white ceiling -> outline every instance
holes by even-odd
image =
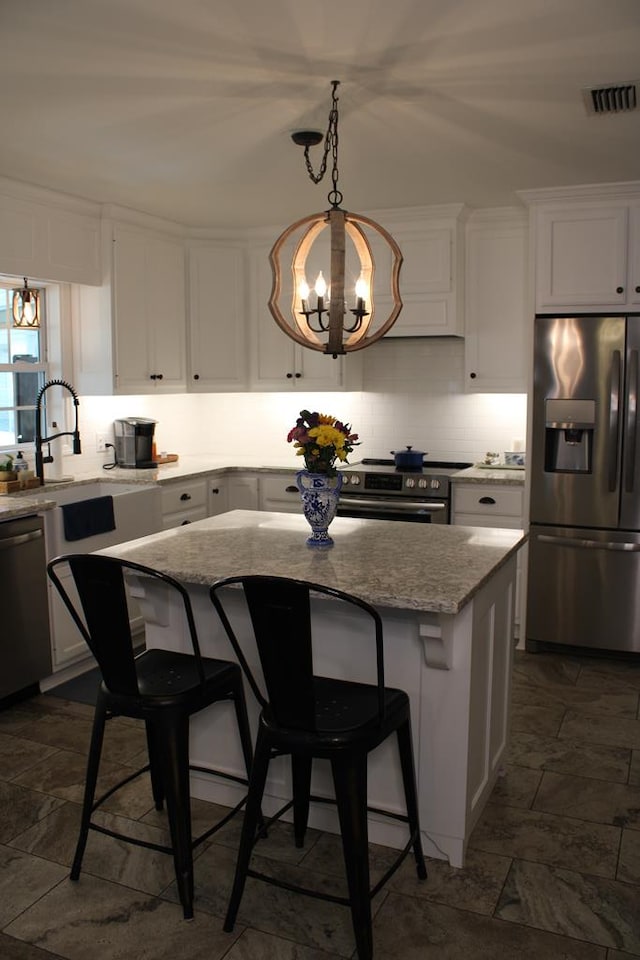
[[[0,0],[0,116],[0,175],[108,203],[113,202],[194,226],[282,224],[326,207],[330,181],[313,186],[304,168],[302,150],[291,143],[290,132],[305,126],[326,130],[332,79],[340,79],[340,182],[346,210],[358,211],[448,202],[485,206],[513,204],[518,189],[640,179],[640,112],[597,117],[586,115],[581,88],[640,79],[640,0]]]

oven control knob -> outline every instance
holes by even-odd
[[[440,488],[440,480],[433,478],[435,479],[431,479],[430,483],[430,487],[435,490],[436,490]]]
[[[349,475],[343,474],[342,477],[342,485],[345,486],[349,484],[350,480],[348,476]]]
[[[416,482],[414,478],[407,478],[405,482],[405,486],[408,488],[412,488],[414,487]]]
[[[358,475],[354,475],[349,478],[349,481],[350,485],[356,486],[360,484],[360,478]]]
[[[424,489],[428,486],[428,482],[427,480],[423,478],[418,480],[418,487],[422,489]]]

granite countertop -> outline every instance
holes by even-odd
[[[26,494],[4,495],[0,496],[0,522],[33,514],[39,513],[43,511],[53,509],[56,505],[55,501],[31,498]]]
[[[112,470],[94,470],[74,475],[72,479],[47,483],[44,489],[53,498],[49,500],[41,496],[42,488],[18,491],[0,496],[0,522],[19,517],[52,509],[56,506],[55,491],[76,487],[92,483],[117,484],[163,485],[187,479],[195,479],[220,472],[229,473],[251,471],[290,474],[296,472],[296,463],[258,463],[254,457],[244,463],[238,458],[221,457],[213,455],[189,455],[180,458],[177,462],[159,465],[156,469],[143,470],[116,468]]]
[[[299,578],[351,592],[379,606],[433,613],[457,614],[500,566],[523,544],[526,538],[521,530],[423,524],[390,524],[384,521],[336,518],[330,529],[336,545],[328,549],[310,548],[305,542],[310,530],[303,516],[275,513],[237,510],[105,549],[100,552],[147,565],[189,584],[209,586],[222,577],[244,574],[259,574]]]
[[[499,484],[507,486],[524,486],[525,478],[525,468],[513,468],[487,467],[475,465],[457,472],[451,478],[452,483],[459,482],[464,482],[478,484]]]
[[[195,479],[217,473],[254,472],[281,473],[286,476],[295,473],[300,464],[288,457],[286,461],[257,462],[255,455],[244,458],[203,455],[182,455],[177,462],[159,465],[156,469],[142,470],[115,468],[111,470],[94,470],[77,474],[71,480],[52,483],[44,489],[54,497],[54,491],[74,486],[98,482],[103,483],[154,484],[163,485],[188,479]],[[55,501],[29,495],[30,491],[18,491],[12,494],[0,495],[0,522],[55,507]],[[453,482],[460,481],[475,483],[496,483],[508,486],[523,486],[525,469],[486,469],[474,466],[457,472],[451,478]]]

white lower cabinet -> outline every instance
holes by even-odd
[[[208,516],[216,516],[225,512],[229,509],[228,504],[228,481],[226,476],[221,474],[211,476],[207,478]]]
[[[176,482],[162,486],[162,521],[163,529],[168,529],[206,518],[208,514],[208,499],[207,480],[203,478]]]
[[[301,513],[301,507],[300,494],[296,484],[296,474],[283,474],[263,475],[260,479],[260,510],[291,513]]]
[[[460,525],[491,526],[516,529],[522,527],[523,505],[523,488],[519,487],[495,484],[454,482],[452,486],[453,490],[452,511],[454,524]]]
[[[452,523],[457,525],[519,529],[523,528],[524,498],[524,487],[495,484],[453,482],[452,487]],[[521,617],[521,603],[522,593],[521,586],[524,548],[519,551],[517,564],[515,610],[515,636],[519,636]]]
[[[247,510],[259,510],[259,485],[258,476],[239,472],[238,473],[232,472],[227,477],[227,498],[228,510],[242,509]]]

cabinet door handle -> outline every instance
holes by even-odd
[[[187,501],[191,500],[191,495],[187,493],[183,493],[180,497],[181,502],[182,501]]]
[[[619,285],[616,289],[616,293],[619,294],[625,293],[624,292],[624,287],[620,286]]]
[[[163,378],[163,374],[159,373],[161,374],[157,374],[157,378],[158,380],[162,380]]]
[[[288,493],[298,493],[298,488],[294,485],[289,485],[285,487],[285,492]]]
[[[211,491],[212,494],[219,494],[219,488],[212,488]]]
[[[636,293],[640,293],[640,285],[635,287],[635,291]]]
[[[298,372],[295,373],[295,378],[297,379],[301,378],[302,374]]]
[[[199,380],[200,378],[199,374],[194,374],[193,377],[194,380]]]
[[[494,498],[489,496],[485,496],[480,498],[479,499],[479,503],[482,504],[491,505],[495,505],[496,502]]]
[[[182,521],[180,525],[186,525],[191,523],[191,521],[186,519]]]
[[[158,377],[154,374],[150,374],[150,379],[152,380],[154,380]]]
[[[470,375],[470,379],[475,379],[477,376],[478,375],[474,372],[471,372]]]
[[[293,374],[289,372],[286,374],[286,378],[288,379],[292,379],[293,378]]]

